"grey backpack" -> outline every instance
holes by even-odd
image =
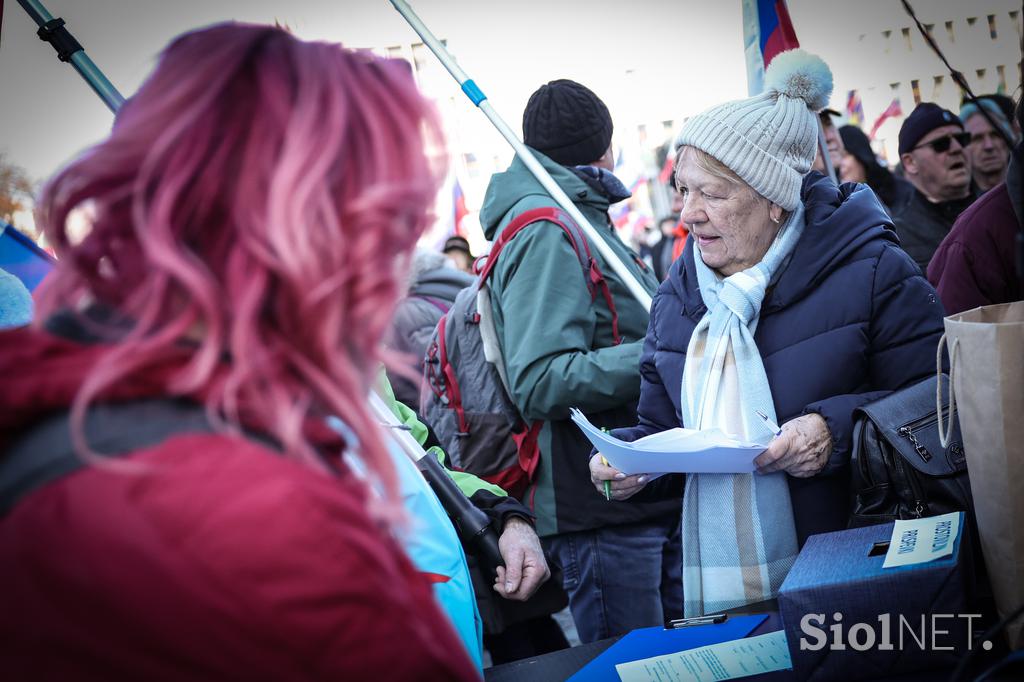
[[[441,318],[428,345],[424,362],[424,388],[421,395],[420,416],[432,427],[455,469],[472,473],[521,499],[535,474],[539,459],[537,437],[543,422],[539,420],[527,424],[510,397],[505,366],[492,315],[488,279],[505,245],[526,226],[539,221],[553,222],[565,232],[579,260],[592,302],[601,292],[611,312],[614,342],[620,344],[617,313],[605,279],[590,251],[588,243],[581,229],[559,208],[541,208],[524,212],[508,224],[494,244],[477,280],[458,294],[450,310]]]

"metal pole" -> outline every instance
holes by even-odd
[[[37,34],[42,40],[51,44],[57,52],[60,60],[71,64],[86,82],[115,114],[125,99],[85,52],[83,48],[64,26],[64,19],[54,18],[39,0],[18,0],[19,4],[39,27]]]
[[[420,444],[413,438],[411,434],[388,407],[381,397],[375,392],[371,391],[369,395],[369,405],[379,423],[389,428],[392,437],[414,464],[427,455]]]
[[[595,229],[589,223],[571,200],[555,182],[524,143],[494,110],[483,93],[473,80],[469,78],[446,49],[414,12],[405,0],[390,0],[394,7],[406,20],[460,85],[464,93],[487,117],[511,146],[527,167],[555,201],[572,217],[594,243],[600,253],[636,299],[646,310],[650,309],[652,301],[651,296]]]
[[[818,141],[820,152],[823,162],[827,174],[834,183],[838,185],[839,183],[836,172],[831,161],[828,148],[827,141],[825,137],[823,124],[821,120],[821,113],[818,116]]]

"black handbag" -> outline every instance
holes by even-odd
[[[959,423],[955,420],[948,447],[944,448],[940,444],[936,403],[937,376],[932,377],[855,410],[851,462],[853,502],[850,527],[872,525],[896,520],[938,515],[955,511],[964,511],[973,523],[973,504]],[[942,415],[944,425],[948,417],[948,376],[942,374]]]

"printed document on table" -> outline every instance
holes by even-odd
[[[647,436],[632,442],[622,441],[596,427],[575,407],[570,410],[572,419],[597,449],[613,467],[627,474],[694,473],[751,473],[756,469],[752,461],[766,449],[766,445],[741,441],[725,434],[718,429],[700,430],[677,428]]]
[[[734,679],[792,668],[790,655],[784,630],[767,634],[688,650],[616,665],[616,669],[622,682],[707,682]]]

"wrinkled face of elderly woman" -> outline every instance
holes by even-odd
[[[779,230],[783,211],[780,207],[768,201],[720,163],[692,147],[683,147],[676,164],[676,182],[684,200],[681,217],[700,250],[700,255],[707,266],[725,277],[749,268],[760,262]]]

